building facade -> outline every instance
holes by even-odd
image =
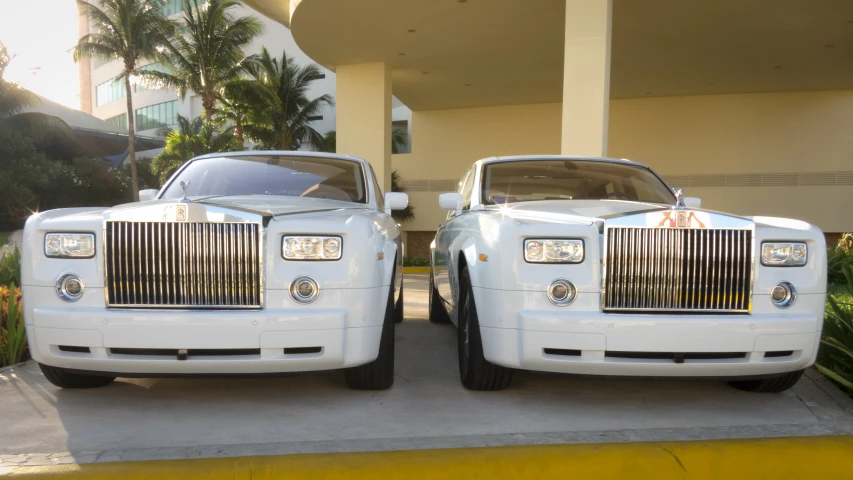
[[[674,0],[476,0],[395,2],[390,0],[247,0],[249,4],[290,28],[297,44],[313,60],[336,73],[338,151],[366,156],[383,176],[397,170],[415,208],[415,221],[406,224],[408,256],[426,256],[424,247],[447,215],[437,205],[438,194],[451,190],[474,160],[494,155],[539,154],[602,155],[632,159],[648,164],[688,195],[702,197],[704,207],[738,214],[798,218],[821,227],[830,239],[853,228],[853,218],[845,208],[853,199],[853,50],[853,2],[842,0],[724,0],[693,2]],[[392,93],[412,109],[411,154],[393,156],[384,147]]]
[[[120,61],[87,60],[80,63],[81,89],[81,110],[121,128],[127,129],[127,112],[125,87],[123,81],[115,81],[123,69]],[[191,93],[184,98],[179,98],[175,91],[166,89],[153,89],[136,86],[133,96],[137,134],[144,136],[159,136],[163,128],[170,128],[176,125],[178,114],[191,120],[204,113],[200,97]],[[266,47],[270,54],[279,59],[284,51],[299,64],[304,65],[314,62],[299,49],[287,27],[266,17],[245,6],[232,12],[233,15],[250,15],[260,20],[264,28],[264,33],[253,41],[246,51],[247,55],[259,53],[262,47]],[[308,92],[309,99],[326,94],[335,95],[335,73],[321,67],[326,76],[312,83]],[[334,130],[336,122],[334,107],[326,107],[320,116],[313,122],[314,128],[323,133]],[[395,128],[407,131],[411,112],[397,100],[393,116]],[[168,0],[165,12],[172,18],[180,18],[184,0]],[[79,20],[80,36],[89,32],[89,24],[82,16]]]

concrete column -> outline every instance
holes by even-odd
[[[384,192],[390,191],[391,183],[391,109],[392,105],[391,84],[391,69],[384,63],[364,64],[338,66],[336,70],[336,144],[338,153],[360,156],[369,161],[375,171]]]
[[[567,155],[605,156],[607,149],[609,101],[612,0],[566,0],[562,134],[561,153]]]

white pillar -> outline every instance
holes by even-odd
[[[567,155],[605,156],[607,151],[609,100],[612,0],[566,0],[562,126],[561,153]]]
[[[363,157],[371,164],[384,191],[390,191],[391,183],[391,69],[384,63],[364,64],[338,66],[336,70],[336,138],[337,153],[348,154]]]

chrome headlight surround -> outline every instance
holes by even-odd
[[[292,281],[288,289],[292,299],[301,304],[309,304],[314,302],[318,297],[320,290],[316,281],[312,278],[308,276],[299,276]]]
[[[92,233],[56,233],[52,232],[45,235],[44,242],[44,255],[50,258],[77,258],[86,259],[95,257],[95,235]]]
[[[78,275],[72,273],[61,276],[57,281],[56,288],[57,294],[64,302],[75,302],[81,298],[86,288]]]
[[[286,260],[300,261],[304,260],[327,261],[339,260],[342,255],[342,237],[337,236],[303,235],[284,236],[282,240],[282,257]]]
[[[761,265],[771,267],[798,267],[807,265],[808,255],[808,248],[805,242],[762,242],[761,247]]]
[[[525,261],[529,263],[547,263],[570,264],[582,263],[584,259],[584,241],[580,239],[533,238],[524,240],[523,249]]]
[[[548,287],[546,291],[546,294],[550,302],[556,306],[563,307],[570,305],[574,302],[577,296],[577,290],[574,284],[567,279],[560,278],[553,281]]]
[[[783,281],[776,284],[771,290],[771,302],[777,307],[783,309],[788,308],[794,304],[797,294],[796,288],[791,283],[786,281]]]

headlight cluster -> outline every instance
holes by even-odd
[[[761,263],[765,266],[806,266],[808,253],[806,244],[799,242],[767,242],[762,244],[761,249]]]
[[[337,260],[341,258],[342,250],[342,238],[338,236],[284,236],[282,244],[282,257],[288,260]]]
[[[60,258],[92,258],[95,254],[95,239],[94,234],[86,233],[49,233],[45,235],[44,252],[47,257]]]
[[[583,240],[575,239],[528,239],[524,241],[524,257],[527,262],[534,263],[581,263],[584,258],[584,247]]]

